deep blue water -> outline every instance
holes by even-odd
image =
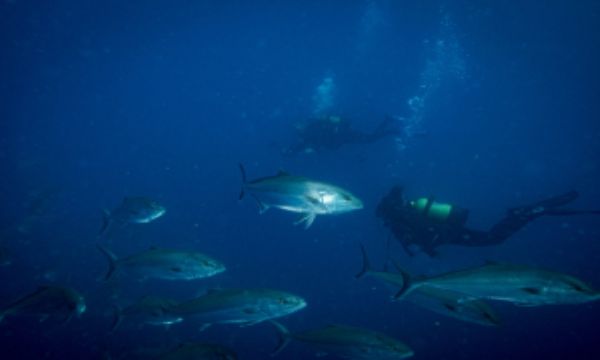
[[[404,185],[409,197],[432,196],[471,209],[470,227],[487,228],[509,208],[576,188],[582,194],[572,207],[600,208],[600,4],[596,1],[354,1],[307,2],[303,1],[44,1],[4,0],[0,5],[0,113],[0,206],[1,244],[10,250],[12,265],[0,268],[0,304],[5,304],[45,283],[75,287],[86,296],[88,312],[64,325],[13,316],[0,323],[1,359],[102,359],[108,352],[115,358],[142,347],[172,346],[185,341],[217,342],[234,348],[241,359],[265,359],[276,343],[275,329],[265,323],[253,327],[217,326],[200,333],[194,323],[169,328],[124,326],[114,334],[108,333],[113,292],[123,304],[150,293],[184,299],[218,287],[266,287],[282,289],[304,296],[309,307],[282,320],[293,331],[339,322],[370,328],[400,339],[413,347],[416,359],[600,359],[600,303],[529,308],[493,303],[504,323],[493,329],[446,318],[403,302],[391,302],[389,289],[372,279],[354,280],[361,263],[358,243],[364,243],[376,268],[384,265],[387,230],[373,214],[378,201],[395,183]],[[415,273],[433,274],[494,260],[540,266],[572,274],[600,288],[600,229],[597,217],[540,218],[499,246],[483,248],[443,247],[439,258],[409,257],[395,244],[391,255]],[[365,201],[363,210],[342,215],[318,217],[309,230],[293,225],[295,215],[275,210],[260,215],[252,200],[237,201],[241,182],[237,162],[244,162],[250,178],[274,174],[280,169],[344,186]],[[229,270],[212,278],[190,282],[120,280],[115,289],[99,281],[107,265],[95,246],[104,241],[120,256],[155,246],[197,249],[224,262]],[[306,120],[322,107],[350,119],[357,128],[370,131],[387,115],[404,116],[428,134],[409,138],[402,145],[390,138],[368,145],[352,145],[319,154],[284,157],[279,150],[295,141],[295,124]],[[124,196],[148,196],[167,206],[165,216],[149,224],[124,228],[109,239],[97,239],[103,208],[114,208]],[[316,352],[296,342],[279,355],[284,359],[311,359]],[[333,92],[317,93],[325,78],[332,78]],[[31,214],[35,198],[43,203]]]

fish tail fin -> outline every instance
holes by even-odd
[[[406,271],[402,268],[399,265],[396,261],[392,261],[398,272],[402,277],[403,281],[402,286],[398,292],[394,296],[394,300],[401,300],[405,298],[408,294],[414,290],[417,286],[413,280],[411,275]]]
[[[98,243],[97,247],[102,254],[107,258],[109,265],[109,267],[105,276],[104,279],[106,281],[110,279],[114,273],[116,269],[116,264],[117,258],[115,254],[114,254],[108,249],[99,244]]]
[[[111,325],[110,332],[114,332],[119,326],[122,322],[123,318],[122,310],[119,306],[115,305],[113,305],[113,317]]]
[[[277,346],[276,347],[270,355],[273,356],[277,355],[280,352],[288,345],[291,339],[290,333],[288,329],[283,325],[277,321],[271,320],[270,322],[274,325],[278,332],[279,337]]]
[[[102,225],[98,235],[101,236],[105,234],[109,227],[111,223],[111,215],[109,211],[105,209],[103,209]]]
[[[244,195],[245,195],[244,186],[247,182],[247,178],[245,169],[242,163],[238,163],[242,179],[242,185],[239,197],[239,200],[243,199]]]
[[[371,272],[371,266],[365,249],[363,244],[360,244],[360,247],[362,255],[362,268],[355,276],[356,279],[359,279],[370,272]]]

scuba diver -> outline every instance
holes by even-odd
[[[284,150],[284,154],[289,155],[295,155],[301,153],[309,154],[326,150],[335,150],[346,144],[364,144],[373,143],[387,136],[403,136],[405,125],[397,119],[387,116],[372,133],[366,133],[353,129],[350,121],[339,116],[325,116],[313,120],[303,126],[298,126],[298,141],[293,145]]]
[[[469,214],[468,210],[449,204],[436,202],[433,198],[420,198],[409,202],[404,198],[402,186],[394,186],[390,192],[381,200],[377,207],[376,214],[392,232],[410,256],[414,255],[410,245],[416,245],[427,254],[432,257],[437,255],[436,248],[441,245],[486,246],[500,244],[527,224],[540,216],[564,216],[584,214],[591,214],[600,215],[600,210],[575,210],[562,207],[578,198],[578,193],[573,191],[528,205],[509,209],[505,217],[486,231],[470,229],[465,226]]]

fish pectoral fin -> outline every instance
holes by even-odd
[[[269,206],[265,204],[257,197],[253,195],[252,196],[255,200],[258,206],[259,210],[259,214],[263,214],[265,212],[269,209]]]
[[[308,213],[304,213],[295,223],[294,221],[294,225],[299,225],[297,224],[305,223],[305,229],[307,229],[311,226],[314,221],[316,217],[316,213],[312,212]]]
[[[250,321],[240,324],[240,327],[246,327],[255,325],[261,322],[263,320],[257,320],[253,321]]]

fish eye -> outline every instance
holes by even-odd
[[[347,194],[342,194],[342,198],[347,201],[351,201],[353,199]]]

